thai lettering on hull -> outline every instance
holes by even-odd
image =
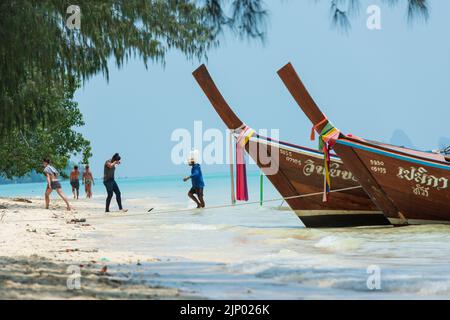
[[[413,193],[418,196],[429,197],[429,187],[425,187],[419,184],[418,184],[414,187],[413,188]]]
[[[330,177],[335,178],[341,178],[345,180],[350,180],[357,181],[356,179],[350,171],[340,169],[340,164],[335,162],[333,162],[330,167]],[[310,160],[306,160],[305,165],[303,169],[303,172],[305,176],[310,176],[313,174],[324,175],[325,171],[323,166],[321,165],[317,165],[314,161]]]
[[[439,190],[448,189],[448,179],[443,177],[439,178],[429,174],[427,170],[422,167],[418,168],[414,167],[410,167],[410,169],[406,169],[399,166],[399,172],[397,176],[402,179],[409,181],[414,181],[420,185],[430,187]]]

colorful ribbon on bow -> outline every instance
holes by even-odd
[[[248,142],[252,136],[254,132],[254,130],[246,126],[245,125],[237,138],[236,145],[236,200],[241,201],[248,201],[248,192],[246,172],[245,155],[245,147]]]
[[[323,124],[327,121],[329,120],[325,117],[323,120],[313,126],[311,130],[311,134],[310,138],[312,142],[313,141],[315,140],[315,132],[318,128],[319,126]]]
[[[331,190],[330,167],[331,162],[330,155],[331,151],[336,143],[340,135],[340,131],[333,126],[329,121],[324,127],[321,132],[319,139],[319,148],[324,154],[324,183],[323,202],[327,202],[329,199],[329,195]],[[315,125],[314,125],[312,134],[311,135],[311,140],[314,140],[314,131],[321,125],[329,120],[325,117],[324,119]]]

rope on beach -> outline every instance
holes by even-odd
[[[126,218],[138,216],[146,216],[157,213],[158,214],[174,213],[181,212],[191,212],[197,210],[196,208],[187,208],[185,209],[175,209],[163,210],[159,211],[155,210],[151,211],[151,213],[147,212],[143,213],[128,214],[112,215],[108,215],[98,216],[86,218],[86,220],[96,220],[116,218]],[[281,201],[285,201],[300,198],[306,198],[316,196],[323,196],[324,192],[315,192],[317,193],[312,193],[288,197],[277,198],[273,199],[264,200],[263,203],[267,203]],[[210,206],[201,210],[211,210],[232,207],[244,206],[249,205],[259,204],[262,202],[258,201],[245,202],[241,203],[218,205],[214,206]],[[48,218],[44,219],[17,220],[6,220],[2,223],[25,222],[33,222],[50,221],[54,221],[54,218]],[[330,193],[335,193],[349,191],[359,189],[363,186],[355,186],[346,188],[331,190]]]

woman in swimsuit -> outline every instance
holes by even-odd
[[[50,160],[47,158],[43,159],[44,173],[46,176],[47,182],[47,186],[45,194],[45,208],[49,210],[50,199],[50,195],[54,189],[62,199],[65,203],[69,212],[71,208],[67,199],[63,193],[61,187],[61,185],[58,179],[58,171],[54,167],[50,165]]]
[[[89,165],[86,165],[85,170],[83,174],[83,183],[85,186],[85,191],[88,199],[92,197],[92,186],[94,183],[94,179],[91,171]]]

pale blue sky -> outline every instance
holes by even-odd
[[[403,4],[392,9],[380,0],[362,1],[360,17],[352,20],[352,28],[347,36],[330,27],[329,12],[329,1],[283,1],[271,0],[266,2],[270,17],[266,45],[232,39],[228,34],[223,40],[220,47],[209,52],[207,65],[220,90],[241,119],[254,128],[280,128],[281,139],[309,146],[316,145],[309,141],[310,123],[297,106],[275,72],[288,61],[292,62],[316,101],[336,126],[346,132],[367,138],[389,142],[395,130],[403,130],[417,148],[436,149],[439,139],[450,136],[449,122],[450,116],[450,42],[448,38],[450,1],[431,0],[431,18],[428,23],[409,25],[406,20],[406,8]],[[151,65],[147,71],[139,60],[131,61],[120,70],[110,64],[110,83],[100,76],[93,78],[75,95],[87,125],[81,130],[92,143],[94,156],[91,163],[96,176],[101,176],[103,162],[115,152],[121,152],[124,164],[118,171],[119,176],[141,176],[186,173],[186,167],[172,165],[170,152],[175,143],[169,140],[172,131],[177,128],[193,129],[194,120],[202,120],[205,128],[225,128],[190,73],[203,61],[188,61],[178,52],[167,54],[166,66]],[[378,4],[382,10],[382,31],[371,31],[366,28],[366,9],[369,4]],[[203,171],[210,172],[224,170],[221,166],[209,166]]]

